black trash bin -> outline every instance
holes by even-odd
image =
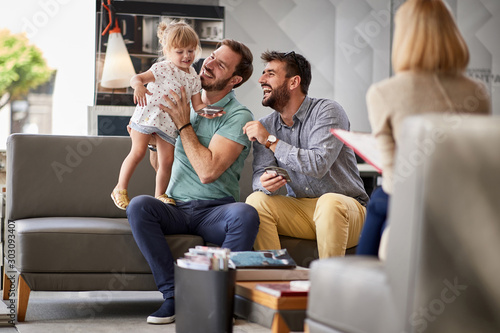
[[[176,317],[176,333],[232,333],[233,323],[234,299],[236,275],[236,270],[232,269],[225,271],[220,271],[210,270],[206,271],[183,268],[175,265],[175,295]]]

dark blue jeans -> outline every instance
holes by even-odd
[[[259,217],[257,211],[252,206],[236,201],[231,197],[215,200],[198,200],[186,202],[177,202],[176,206],[168,205],[150,196],[143,195],[133,198],[127,208],[127,214],[134,238],[143,255],[151,268],[157,287],[166,299],[174,296],[174,259],[166,241],[164,235],[183,234],[199,235],[206,241],[236,251],[247,251],[252,249],[259,227]]]
[[[389,196],[383,191],[382,187],[377,187],[372,194],[367,209],[366,218],[360,237],[356,252],[357,255],[369,255],[378,256],[378,252],[382,233],[386,226],[388,208]]]

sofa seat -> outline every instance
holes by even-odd
[[[149,266],[134,241],[130,227],[126,218],[47,217],[16,220],[18,245],[23,249],[17,263],[20,270],[25,273],[35,272],[42,273],[75,273],[98,273],[114,271],[151,274]],[[175,258],[182,256],[187,246],[192,247],[205,244],[200,236],[188,235],[165,236]]]

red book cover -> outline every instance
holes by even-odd
[[[291,287],[290,283],[260,283],[256,285],[256,289],[264,292],[276,297],[289,296],[308,296],[308,290]]]

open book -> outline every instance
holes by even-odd
[[[377,146],[375,137],[370,133],[356,132],[352,132],[340,129],[330,129],[331,133],[339,139],[345,144],[352,149],[364,160],[368,163],[372,165],[378,172],[382,174],[382,167],[380,154]]]

